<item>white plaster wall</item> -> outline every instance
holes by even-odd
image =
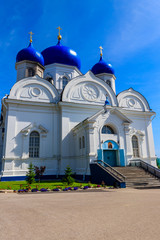
[[[20,159],[9,159],[5,160],[5,167],[3,171],[2,170],[2,175],[5,176],[26,176],[26,173],[28,170],[29,163],[32,162],[33,164],[34,165],[39,167],[42,166],[46,166],[46,169],[44,175],[57,175],[58,170],[57,161],[58,160],[52,159],[31,159],[23,160],[23,161]],[[4,159],[3,161],[3,166],[4,164]]]
[[[106,83],[108,79],[111,83],[111,87],[116,95],[115,79],[116,80],[115,76],[113,74],[101,73],[103,74],[98,74],[95,76],[105,81]]]
[[[149,146],[149,150],[150,156],[151,158],[155,158],[155,152],[154,141],[153,134],[152,125],[151,121],[147,121],[147,125],[146,123],[147,127],[148,137]]]
[[[85,119],[91,116],[101,109],[101,107],[95,106],[95,108],[87,108],[86,105],[79,107],[77,105],[70,107],[70,105],[66,106],[61,106],[62,118],[62,157],[65,156],[73,156],[73,149],[72,140],[69,139],[73,137],[72,136],[70,132],[72,128]],[[68,144],[69,141],[69,146]]]
[[[62,77],[65,76],[70,80],[73,78],[74,78],[78,76],[82,74],[81,73],[77,68],[73,66],[60,64],[54,64],[56,63],[48,65],[45,66],[44,77],[44,79],[47,74],[51,76],[52,76],[52,79],[53,77],[55,87],[59,90],[60,89],[62,89]]]
[[[143,114],[138,114],[136,115],[135,111],[133,115],[133,113],[129,113],[129,111],[125,111],[126,116],[134,122],[130,124],[130,136],[131,138],[134,134],[135,135],[138,137],[139,145],[140,157],[145,161],[149,163],[153,162],[151,161],[155,162],[156,157],[155,156],[155,152],[153,136],[152,127],[151,116],[145,116],[143,112],[141,113]],[[137,131],[140,131],[145,135],[142,137],[137,133]]]
[[[57,174],[57,161],[60,155],[60,148],[59,146],[60,138],[59,134],[60,130],[60,122],[59,115],[57,111],[54,106],[50,107],[36,106],[25,107],[24,105],[14,105],[10,106],[9,105],[6,138],[6,145],[5,152],[4,156],[5,164],[3,175],[25,175],[27,169],[30,161],[34,164],[39,166],[44,165],[46,166],[45,174]],[[29,133],[26,137],[21,131],[23,129],[31,124],[35,124],[37,126],[30,130],[37,130],[39,125],[43,126],[48,132],[47,134],[40,134],[40,153],[39,158],[34,158],[36,159],[29,158]]]
[[[79,149],[79,137],[85,135],[86,145],[88,144],[87,142],[85,130],[84,130],[80,133],[74,137],[73,138],[73,134],[71,130],[78,124],[88,117],[91,116],[101,109],[102,108],[97,106],[93,107],[87,107],[86,104],[79,106],[76,103],[73,107],[72,103],[67,105],[66,107],[66,105],[62,103],[61,107],[62,121],[62,140],[60,144],[61,144],[61,174],[63,174],[65,169],[68,164],[72,167],[73,172],[75,172],[78,174],[82,173],[87,172],[86,174],[89,174],[87,168],[88,170],[88,164],[89,158],[86,151],[87,147],[84,149]],[[76,137],[76,141],[75,143],[75,139]]]
[[[74,160],[74,167],[76,174],[85,175],[89,175],[90,173],[89,163],[90,163],[89,149],[88,148],[89,144],[88,140],[87,129],[84,127],[81,128],[77,131],[79,132],[74,133],[73,141],[73,145],[74,154],[75,154],[73,158]],[[79,140],[80,137],[82,142],[82,136],[86,137],[85,138],[85,147],[80,149]],[[82,144],[81,145],[82,147]]]

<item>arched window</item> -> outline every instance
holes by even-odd
[[[40,136],[38,132],[34,131],[32,132],[31,132],[29,140],[29,157],[36,158],[40,157],[39,156],[40,140]]]
[[[85,148],[85,137],[83,135],[82,140],[82,148]]]
[[[68,82],[68,79],[65,77],[63,77],[62,82],[62,88],[64,89]]]
[[[104,125],[102,129],[102,134],[114,134],[114,132],[112,128],[110,126]]]
[[[111,82],[112,81],[108,80],[106,82],[111,88]]]
[[[133,153],[133,157],[139,157],[139,148],[138,143],[138,139],[135,135],[133,136],[132,137],[132,141]]]
[[[82,148],[81,143],[81,138],[79,138],[79,148],[81,149]]]
[[[35,72],[33,68],[29,68],[28,71],[28,77],[31,77],[35,75]]]

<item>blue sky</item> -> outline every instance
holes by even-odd
[[[99,59],[99,45],[103,46],[103,54],[105,60],[111,63],[115,70],[116,80],[116,89],[118,93],[131,87],[140,92],[146,97],[149,102],[150,106],[157,114],[156,118],[153,121],[153,129],[155,142],[156,154],[160,157],[160,60],[160,0],[154,0],[83,0],[79,1],[71,0],[63,0],[59,1],[51,0],[13,0],[6,0],[1,3],[0,14],[0,27],[1,31],[0,44],[0,51],[1,55],[0,62],[0,79],[1,83],[0,94],[1,99],[6,94],[8,94],[11,88],[16,81],[15,59],[18,51],[27,46],[29,42],[29,36],[28,32],[32,30],[35,34],[33,36],[33,42],[34,46],[37,50],[41,51],[48,47],[57,43],[57,27],[62,26],[62,43],[74,49],[80,56],[82,65],[81,69],[82,73],[86,73]]]

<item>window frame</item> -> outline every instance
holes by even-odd
[[[30,67],[29,69],[28,67],[28,77],[33,77],[35,74],[35,70],[34,69]]]
[[[39,158],[40,148],[40,135],[38,131],[33,130],[30,134],[29,137],[29,158]]]
[[[111,81],[110,80],[106,80],[106,82],[111,88]]]
[[[139,141],[137,136],[135,135],[133,135],[132,138],[132,144],[133,154],[133,158],[135,158],[140,157],[139,146]]]
[[[82,146],[81,137],[79,137],[79,149],[82,149]]]
[[[67,77],[65,76],[63,76],[62,81],[62,89],[64,89],[68,83],[69,81]]]
[[[82,136],[82,148],[85,148],[85,138],[86,137]]]
[[[108,125],[105,125],[102,128],[101,132],[102,134],[115,134],[115,132],[112,127],[108,126]],[[108,132],[107,129],[109,130]],[[110,132],[109,132],[110,131]]]

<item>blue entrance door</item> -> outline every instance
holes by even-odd
[[[104,157],[104,162],[105,162],[111,166],[113,166],[111,167],[117,166],[116,159],[116,151],[114,150],[105,150],[103,151]]]

